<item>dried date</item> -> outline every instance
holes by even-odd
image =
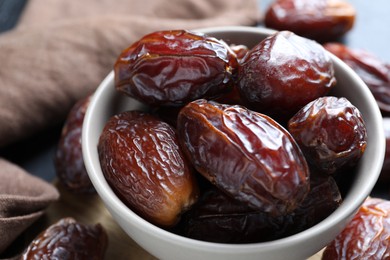
[[[107,123],[101,134],[98,145],[98,150],[102,171],[110,186],[124,203],[145,219],[159,226],[168,227],[175,225],[180,218],[182,212],[188,209],[196,200],[198,196],[198,187],[189,165],[179,149],[176,133],[172,126],[149,114],[136,111],[129,111],[113,116]]]
[[[220,40],[197,33],[181,30],[161,31],[148,34],[123,51],[116,61],[114,68],[116,89],[130,96],[150,105],[158,105],[181,106],[188,102],[202,97],[209,98],[218,96],[231,90],[233,86],[238,65],[236,56],[226,43]]]
[[[181,110],[178,117],[178,131],[180,143],[185,153],[198,171],[207,179],[232,197],[249,205],[254,209],[261,210],[275,216],[287,214],[296,208],[306,195],[309,189],[309,171],[306,161],[297,144],[286,130],[269,117],[249,110],[241,106],[223,105],[215,102],[203,100],[198,100],[190,103]]]
[[[324,176],[311,170],[310,181],[310,191],[304,200],[294,212],[286,216],[284,221],[289,224],[284,235],[285,236],[289,236],[307,229],[317,224],[328,217],[332,213],[339,207],[342,201],[342,195],[340,190],[338,184],[332,176]]]
[[[233,199],[215,188],[211,188],[203,194],[196,206],[190,210],[185,219],[184,228],[184,235],[191,238],[205,241],[223,243],[251,243],[269,241],[292,235],[309,228],[320,222],[331,214],[340,204],[342,199],[336,183],[332,177],[317,175],[310,180],[310,191],[298,208],[291,213],[283,216],[273,217],[266,213],[260,211],[256,211],[239,201]]]
[[[271,217],[266,213],[254,210],[245,204],[228,196],[216,188],[211,188],[205,191],[197,204],[189,212],[184,219],[184,236],[199,240],[211,242],[239,244],[244,243],[252,243],[266,241],[280,238],[285,231],[285,226],[283,220],[283,216]]]
[[[238,86],[242,98],[256,111],[267,114],[276,119],[287,120],[302,107],[311,101],[326,94],[332,89],[336,82],[334,75],[334,71],[333,64],[328,54],[321,45],[311,40],[296,35],[287,31],[282,31],[268,37],[253,48],[249,52],[244,59],[240,67],[239,72]]]
[[[56,149],[55,158],[55,164],[56,174],[61,184],[70,191],[77,193],[93,193],[95,190],[90,180],[85,167],[82,153],[81,140],[82,126],[86,111],[90,101],[90,96],[88,96],[75,103],[75,104],[70,111],[62,129],[60,139]]]
[[[340,0],[277,0],[272,3],[267,10],[265,16],[265,26],[278,30],[288,30],[302,36],[316,40],[320,42],[328,41],[336,39],[340,37],[353,28],[356,15],[356,11],[350,3]]]
[[[360,111],[345,98],[341,98],[328,96],[319,98],[311,102],[301,109],[297,114],[292,117],[288,123],[288,129],[301,148],[306,157],[308,162],[327,174],[333,174],[343,168],[354,166],[364,153],[367,143],[367,133],[364,121]]]
[[[390,202],[387,200],[376,198],[367,198],[352,220],[345,228],[326,248],[323,253],[322,260],[355,259],[388,259],[390,255],[390,246],[389,242],[390,232]]]
[[[236,105],[241,105],[245,106],[245,104],[243,100],[242,100],[238,89],[237,86],[234,86],[232,90],[228,93],[224,94],[217,98],[211,100],[218,102],[218,103]]]
[[[390,115],[390,65],[382,61],[373,54],[363,50],[353,49],[339,43],[328,43],[323,46],[329,51],[341,59],[355,71],[367,85],[376,99],[378,105],[381,110],[383,115]]]
[[[22,259],[26,260],[41,259],[62,259],[67,260],[76,259],[97,260],[104,259],[104,255],[108,244],[108,237],[103,227],[99,224],[92,226],[85,225],[77,222],[72,218],[64,218],[49,227],[40,234],[30,244],[23,254]]]

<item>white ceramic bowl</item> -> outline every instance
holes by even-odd
[[[141,105],[136,101],[116,92],[114,86],[114,76],[112,72],[107,76],[98,88],[92,99],[85,117],[82,135],[82,145],[84,159],[89,176],[95,188],[113,217],[129,236],[148,252],[160,259],[184,259],[188,260],[211,259],[216,260],[243,259],[303,259],[311,256],[329,243],[344,227],[371,191],[379,175],[383,161],[385,148],[385,141],[382,126],[382,118],[373,96],[367,87],[353,71],[332,54],[338,84],[332,95],[347,97],[360,110],[367,124],[368,140],[367,149],[356,170],[356,177],[342,204],[333,214],[318,224],[304,231],[286,238],[268,242],[249,244],[224,244],[205,242],[187,238],[168,232],[144,220],[128,208],[114,193],[103,176],[98,158],[97,145],[100,134],[108,118],[118,112],[134,109],[139,109]],[[251,47],[275,32],[264,28],[244,27],[220,27],[197,30],[235,44],[244,44]]]

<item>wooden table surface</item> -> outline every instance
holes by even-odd
[[[61,193],[61,200],[49,207],[48,213],[27,231],[16,243],[22,244],[32,238],[41,230],[60,218],[71,216],[82,222],[90,224],[98,222],[102,223],[108,231],[110,242],[106,259],[155,259],[132,241],[113,220],[97,196],[76,196],[58,187]],[[390,53],[389,49],[390,33],[389,27],[390,23],[390,0],[382,0],[369,1],[364,0],[349,0],[355,7],[357,11],[357,19],[354,29],[341,40],[349,46],[368,50],[390,63]],[[18,164],[32,174],[39,176],[51,182],[55,182],[55,172],[53,162],[54,155],[61,127],[59,126],[41,133],[27,140],[12,145],[0,150],[0,156]],[[15,24],[25,4],[26,0],[0,0],[0,32],[11,29]],[[389,188],[377,185],[372,194],[374,196],[389,197]],[[259,5],[263,11],[272,0],[259,0]],[[310,258],[311,260],[320,259],[320,253]]]

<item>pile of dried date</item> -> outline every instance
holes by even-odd
[[[244,45],[227,45],[222,41],[209,37],[182,31],[160,32],[146,36],[123,52],[115,65],[117,89],[149,106],[148,111],[131,111],[119,114],[110,120],[101,138],[100,155],[106,177],[117,194],[130,208],[149,221],[178,234],[206,241],[236,243],[267,241],[287,236],[308,228],[325,218],[338,207],[353,178],[353,167],[364,152],[366,137],[364,124],[358,111],[346,99],[326,96],[335,84],[332,65],[328,57],[318,45],[287,32],[282,32],[265,40],[250,50]],[[390,66],[370,53],[332,42],[353,28],[356,13],[352,5],[342,0],[275,0],[266,11],[264,23],[268,27],[280,30],[287,30],[321,42],[327,42],[324,47],[348,64],[370,88],[383,114],[387,145],[385,161],[379,181],[387,186],[390,178],[390,130],[389,107]],[[325,251],[323,259],[343,259],[357,257],[380,257],[386,255],[389,247],[384,242],[388,236],[389,201],[368,198],[353,220]],[[81,126],[89,101],[88,97],[77,103],[70,113],[63,130],[56,154],[56,170],[60,182],[73,193],[94,193],[81,156]]]
[[[365,125],[360,111],[346,99],[327,95],[336,83],[332,61],[323,47],[314,41],[296,35],[288,31],[281,31],[263,40],[251,49],[245,46],[229,46],[223,41],[203,34],[181,30],[155,32],[144,36],[121,53],[114,67],[116,90],[146,104],[150,108],[143,111],[126,111],[113,116],[106,124],[99,139],[98,151],[103,173],[112,189],[125,204],[142,217],[154,224],[182,235],[200,240],[229,243],[246,243],[266,241],[283,237],[302,231],[324,219],[340,205],[343,196],[336,179],[352,178],[351,171],[365,151],[367,135]]]

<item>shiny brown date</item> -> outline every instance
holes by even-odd
[[[310,180],[310,191],[298,208],[291,213],[283,216],[273,217],[266,213],[258,211],[255,211],[241,202],[233,199],[215,188],[210,189],[204,193],[197,204],[189,212],[184,220],[184,235],[195,239],[212,242],[225,243],[251,243],[269,241],[292,235],[309,228],[320,222],[332,213],[341,204],[341,196],[336,183],[332,177],[326,176],[316,176]]]
[[[328,43],[323,46],[329,51],[338,57],[351,67],[361,78],[367,85],[373,94],[383,115],[390,115],[390,65],[382,61],[373,54],[363,50],[353,49],[339,43]]]
[[[183,105],[190,101],[203,97],[207,98],[219,96],[223,93],[230,91],[233,85],[238,65],[236,56],[225,42],[197,33],[181,30],[159,31],[145,36],[123,51],[116,61],[114,68],[116,89],[149,105],[163,105],[178,106]]]
[[[180,218],[182,212],[186,210],[196,201],[198,194],[198,188],[190,167],[187,163],[179,148],[175,130],[170,125],[151,115],[142,112],[132,111],[121,113],[112,117],[105,126],[99,139],[98,150],[102,171],[109,184],[123,202],[145,219],[159,226],[168,227],[175,225]]]
[[[104,255],[108,244],[108,237],[103,227],[99,224],[92,226],[85,225],[77,222],[71,218],[64,218],[49,227],[40,234],[30,244],[23,254],[22,259],[26,260],[45,259],[58,259],[69,260],[73,259],[86,260],[100,260],[104,259]]]
[[[79,193],[93,193],[95,190],[90,180],[85,167],[82,154],[81,139],[82,126],[86,111],[90,101],[90,95],[77,102],[72,108],[64,124],[56,151],[55,156],[55,164],[56,174],[61,184],[66,188],[72,192]]]
[[[313,100],[328,93],[336,83],[334,72],[333,64],[329,56],[322,46],[311,40],[296,35],[287,31],[283,31],[266,38],[253,48],[249,52],[244,59],[240,68],[239,73],[238,86],[243,99],[249,104],[251,108],[259,112],[267,114],[276,119],[283,119],[287,120],[302,107]]]
[[[249,207],[245,204],[228,196],[216,188],[211,188],[205,191],[199,201],[188,213],[185,217],[183,222],[184,230],[183,235],[194,239],[211,242],[222,243],[232,243],[236,244],[261,242],[280,238],[285,231],[285,225],[283,216],[275,217],[271,217],[266,213],[260,211],[256,211]]]
[[[325,249],[322,258],[324,260],[358,259],[388,259],[390,255],[390,246],[389,242],[390,232],[390,201],[377,198],[367,198],[366,200],[352,220],[345,228]]]
[[[261,210],[276,216],[285,214],[294,210],[306,195],[309,189],[309,170],[305,159],[298,146],[288,132],[273,120],[266,116],[249,110],[241,106],[225,105],[210,101],[198,100],[187,104],[179,113],[177,127],[181,146],[190,160],[198,171],[207,179],[232,197],[249,205],[254,209]]]
[[[345,98],[341,98],[328,96],[319,98],[307,105],[291,118],[288,124],[288,129],[305,154],[307,161],[325,173],[332,174],[338,171],[344,167],[352,167],[361,157],[365,150],[367,142],[367,134],[365,124],[360,111]]]
[[[342,0],[277,0],[272,3],[266,12],[265,19],[265,26],[278,30],[288,30],[302,36],[322,42],[336,39],[343,35],[351,29],[352,29],[355,20],[356,12],[352,5]]]
[[[342,196],[338,184],[332,176],[327,175],[327,176],[315,173],[311,169],[310,182],[310,191],[304,200],[294,212],[286,216],[284,222],[288,223],[284,236],[289,236],[307,229],[317,224],[326,218],[338,208],[342,201]]]

